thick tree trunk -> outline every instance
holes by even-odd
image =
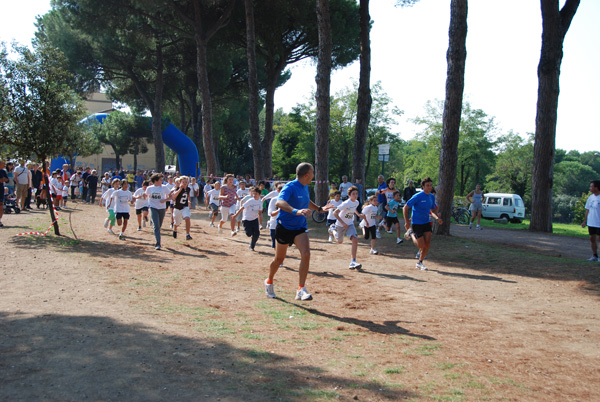
[[[357,119],[355,129],[352,172],[352,181],[356,183],[356,179],[360,179],[363,186],[363,194],[361,194],[361,199],[365,200],[365,170],[366,146],[372,101],[370,86],[371,58],[369,0],[360,0],[359,12],[360,14],[360,38],[361,46],[359,83],[357,103]]]
[[[165,162],[165,155],[162,136],[162,103],[164,84],[164,63],[163,59],[162,46],[158,45],[157,48],[157,62],[156,71],[157,73],[155,87],[155,94],[153,103],[153,107],[151,111],[152,117],[152,132],[155,148],[155,168],[157,172],[161,172],[164,170]]]
[[[529,230],[543,232],[552,232],[552,202],[553,168],[554,159],[560,70],[563,54],[563,42],[573,17],[579,5],[580,0],[567,0],[560,12],[558,0],[542,0],[541,5],[543,25],[541,57],[538,67],[538,97],[536,115],[536,125],[534,149],[534,160],[532,172],[532,205],[531,220]]]
[[[202,134],[201,123],[199,118],[200,110],[198,106],[197,97],[197,91],[192,92],[188,93],[190,105],[191,120],[192,130],[193,128],[192,140],[199,150],[203,149],[202,138]]]
[[[212,106],[208,75],[207,50],[207,45],[200,37],[196,37],[197,61],[197,71],[199,88],[201,99],[202,131],[203,146],[205,155],[206,162],[207,174],[217,174],[219,169],[218,164],[212,129]]]
[[[248,79],[249,101],[249,118],[251,142],[252,147],[254,170],[254,178],[258,180],[263,180],[264,176],[263,157],[263,148],[261,143],[260,134],[258,110],[259,94],[256,61],[256,50],[253,0],[245,0],[246,30],[246,51],[248,62]]]
[[[464,85],[464,78],[466,54],[468,0],[451,0],[451,16],[449,32],[449,47],[447,53],[447,70],[446,93],[443,117],[443,131],[442,135],[437,194],[437,201],[439,208],[439,214],[443,221],[442,225],[435,225],[435,234],[450,234],[450,224],[456,178],[458,158],[458,147]]]
[[[273,126],[274,124],[274,112],[275,108],[274,101],[274,97],[276,89],[276,83],[278,78],[281,73],[280,69],[276,68],[271,70],[268,75],[265,99],[265,130],[261,145],[263,154],[263,169],[265,177],[272,177],[272,146],[274,138]]]
[[[328,0],[317,0],[316,8],[317,16],[319,45],[316,81],[317,87],[316,92],[317,114],[315,141],[315,178],[316,182],[315,191],[315,202],[319,205],[324,205],[328,198],[328,173],[329,165],[328,160],[330,121],[330,89],[332,58],[332,48],[331,25]]]

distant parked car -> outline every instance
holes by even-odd
[[[482,217],[488,219],[494,219],[503,218],[513,223],[521,223],[525,216],[525,207],[522,199],[518,194],[498,193],[486,193],[483,198],[482,207]]]

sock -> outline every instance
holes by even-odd
[[[271,280],[267,279],[266,283],[269,284],[273,284],[273,280]]]
[[[300,284],[298,289],[299,290],[303,289],[305,285],[303,283],[301,286]]]

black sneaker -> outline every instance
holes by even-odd
[[[192,240],[192,239],[191,235],[187,234],[186,235],[186,240]]]
[[[173,231],[173,238],[177,238],[177,231]]]

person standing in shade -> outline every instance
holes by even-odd
[[[415,189],[413,180],[409,179],[408,182],[408,187],[405,188],[403,192],[403,198],[404,202],[406,202],[416,194],[416,187]]]
[[[323,209],[310,200],[308,187],[314,176],[314,167],[309,163],[303,162],[296,167],[296,179],[286,184],[281,191],[276,204],[280,211],[277,218],[276,235],[276,245],[275,256],[270,265],[268,278],[264,282],[267,297],[272,298],[276,297],[274,290],[274,277],[286,257],[288,248],[292,244],[296,246],[300,253],[299,278],[299,285],[296,294],[296,300],[312,300],[312,295],[307,291],[305,286],[310,264],[310,245],[306,219],[312,209],[323,213]]]
[[[345,175],[342,176],[342,181],[339,186],[339,190],[341,193],[342,197],[342,201],[348,200],[349,196],[348,191],[352,185],[352,183],[348,182],[348,177]]]
[[[466,201],[470,203],[470,207],[469,208],[472,216],[469,225],[469,229],[472,229],[473,223],[476,217],[477,219],[476,230],[481,230],[480,222],[482,213],[482,200],[483,194],[480,184],[476,184],[475,190],[471,191],[466,197]]]
[[[385,195],[385,190],[387,189],[387,185],[385,181],[383,175],[378,175],[378,185],[376,195],[377,193],[378,210],[377,214],[378,218],[376,233],[376,238],[381,238],[379,226],[381,222],[384,218],[386,214],[385,206],[387,199]]]
[[[427,270],[422,261],[426,258],[431,244],[432,230],[432,226],[430,220],[430,214],[437,220],[440,225],[444,222],[434,213],[437,208],[434,194],[432,194],[433,186],[431,178],[427,177],[421,183],[422,191],[416,194],[407,202],[403,208],[403,213],[405,221],[405,227],[414,243],[419,249],[417,256],[419,260],[415,267],[420,270]],[[412,207],[412,217],[409,217],[409,211]]]
[[[583,228],[587,225],[593,256],[586,261],[599,261],[598,252],[598,237],[600,234],[600,180],[595,180],[590,183],[590,194],[586,202],[585,209],[586,209],[584,219],[581,225]]]

